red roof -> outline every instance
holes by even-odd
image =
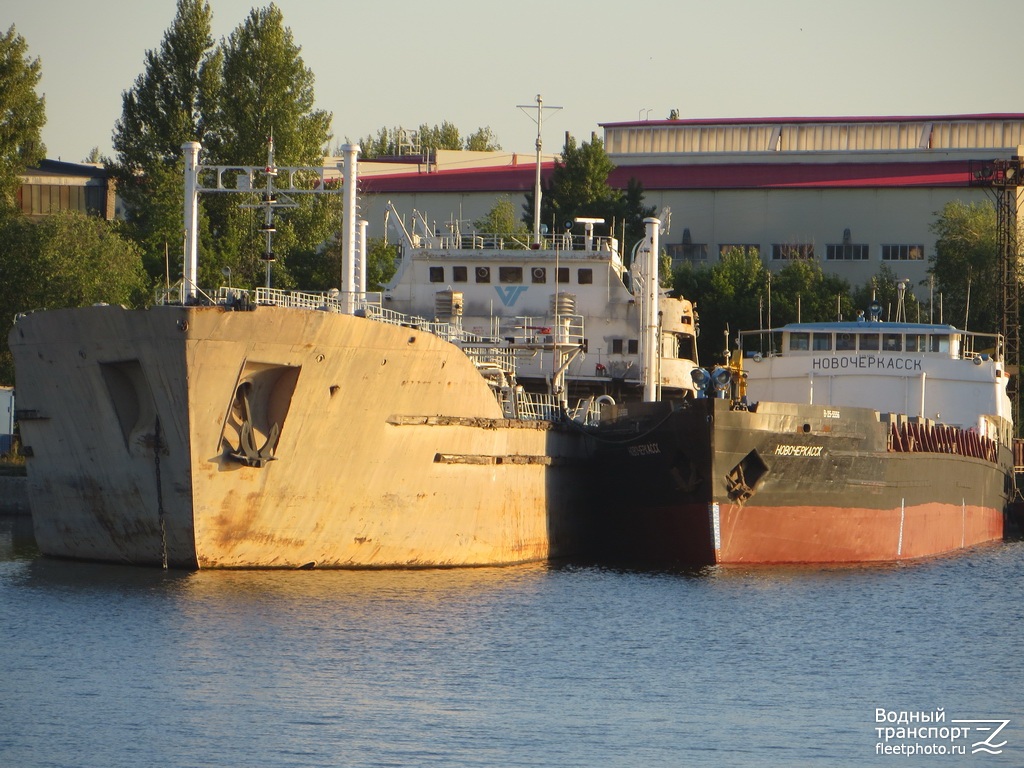
[[[646,190],[697,189],[932,187],[969,187],[970,161],[964,160],[878,163],[782,163],[662,164],[618,166],[608,178],[613,187],[625,189],[630,179],[635,177]],[[359,182],[362,193],[439,192],[472,192],[521,193],[534,189],[535,166],[524,166],[440,171],[432,173],[394,174],[362,177]],[[554,166],[549,163],[542,166],[542,178],[546,183]]]
[[[969,185],[971,163],[964,161],[869,163],[801,163],[619,166],[613,171],[609,180],[613,187],[625,188],[630,178],[638,179],[646,190],[681,189],[804,188],[937,187],[965,187]]]

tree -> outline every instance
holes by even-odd
[[[214,113],[205,115],[210,136],[206,162],[218,164],[263,165],[267,160],[268,140],[272,138],[276,166],[321,166],[331,138],[331,113],[315,109],[314,76],[303,61],[290,29],[284,26],[282,12],[273,4],[263,9],[253,9],[243,24],[235,29],[223,45],[223,90],[232,97],[220,100]],[[298,254],[308,264],[319,257],[326,258],[327,250],[322,247],[336,230],[340,203],[333,196],[293,195],[298,207],[276,212],[273,248],[279,260],[274,267],[275,283],[280,287],[291,287],[295,281],[286,268],[288,257]],[[222,200],[208,201],[206,207],[220,260],[244,281],[254,285],[263,282],[264,266],[261,210],[239,209],[237,195],[225,195]]]
[[[850,295],[850,284],[845,280],[836,276],[824,274],[818,262],[805,259],[791,260],[772,279],[772,323],[776,326],[791,322],[817,322],[835,320],[841,315],[848,320],[853,319],[853,307]]]
[[[606,153],[602,141],[595,136],[578,146],[574,138],[569,135],[564,146],[561,161],[557,162],[541,199],[540,220],[554,231],[560,231],[577,217],[604,218],[607,225],[617,232],[621,226],[625,228],[623,250],[628,255],[635,244],[645,236],[643,219],[654,214],[654,208],[643,208],[643,187],[637,180],[631,179],[625,192],[611,187],[607,180],[615,166]],[[532,224],[534,217],[534,192],[527,192],[522,221]]]
[[[20,216],[7,218],[0,226],[0,274],[5,275],[5,290],[0,293],[0,316],[10,318],[18,313],[36,309],[84,306],[99,302],[137,306],[147,300],[147,282],[139,250],[132,242],[122,237],[104,220],[74,212],[65,212],[44,218],[37,223]],[[0,383],[13,384],[13,368],[5,333],[0,341]]]
[[[398,251],[396,244],[388,244],[385,238],[369,238],[367,245],[366,263],[367,275],[366,282],[368,291],[381,291],[383,286],[388,283],[395,274],[397,266],[396,262]]]
[[[516,206],[508,196],[501,196],[485,215],[473,222],[473,226],[480,232],[508,236],[508,240],[505,243],[506,247],[521,248],[528,248],[530,229],[516,218]]]
[[[882,307],[881,319],[895,322],[900,295],[899,282],[904,284],[904,312],[903,321],[918,322],[918,317],[927,322],[927,318],[922,316],[922,307],[914,292],[909,280],[900,280],[894,270],[887,264],[882,264],[877,274],[853,292],[852,308],[856,311],[866,311],[874,300]]]
[[[45,146],[40,138],[45,121],[45,98],[37,95],[36,90],[41,77],[41,64],[38,58],[30,59],[26,40],[16,32],[15,26],[11,25],[5,34],[0,35],[0,144],[0,209],[14,210],[21,172],[38,164],[45,156]]]
[[[371,160],[377,158],[432,153],[437,149],[483,151],[499,151],[501,147],[490,127],[480,127],[462,142],[458,129],[451,123],[445,120],[440,127],[421,124],[418,130],[414,131],[396,127],[382,127],[374,134],[368,135],[357,142],[361,148],[362,159]]]
[[[465,139],[465,149],[469,151],[500,151],[502,148],[490,127],[486,126],[478,129]]]
[[[935,289],[942,297],[943,321],[991,332],[1001,328],[999,313],[1001,276],[998,255],[995,206],[988,202],[968,204],[958,200],[946,204],[930,228],[937,236],[934,255],[928,270],[935,280]]]
[[[457,126],[445,120],[440,126],[435,125],[432,129],[426,123],[420,126],[417,134],[421,152],[435,154],[437,150],[460,150],[464,147]]]
[[[166,251],[180,253],[182,237],[183,142],[207,140],[207,120],[204,114],[217,106],[220,90],[220,58],[211,35],[211,10],[205,0],[178,0],[177,13],[158,50],[146,51],[145,71],[137,77],[133,87],[122,94],[122,115],[114,126],[113,143],[116,159],[112,166],[126,210],[128,233],[141,246],[148,273],[154,278],[164,275]]]
[[[757,252],[734,248],[723,254],[716,265],[696,268],[687,262],[676,270],[673,276],[674,293],[692,300],[698,308],[701,332],[698,343],[700,358],[706,364],[721,363],[726,348],[732,345],[733,339],[724,338],[727,329],[734,338],[736,330],[759,328],[763,322],[769,280],[767,272]]]

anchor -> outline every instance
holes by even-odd
[[[250,389],[250,385],[244,385],[240,389],[240,393],[244,415],[241,424],[239,435],[239,445],[237,449],[228,444],[229,449],[228,456],[249,467],[263,468],[269,462],[275,459],[274,454],[280,434],[280,427],[279,423],[274,423],[263,446],[257,448],[248,397]]]

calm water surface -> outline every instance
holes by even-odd
[[[863,568],[713,569],[689,573],[644,572],[573,565],[399,572],[204,572],[184,574],[40,559],[23,520],[0,518],[0,766],[701,766],[1024,765],[1024,543],[1011,542],[912,565]],[[975,738],[883,738],[875,729],[909,724],[876,723],[876,710],[932,713],[941,707],[947,720],[1011,720],[994,740],[1001,754],[971,753]],[[917,756],[878,754],[884,744],[934,752]]]

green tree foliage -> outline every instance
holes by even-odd
[[[473,222],[473,226],[478,232],[505,236],[503,240],[505,247],[518,248],[528,248],[530,231],[523,222],[517,219],[516,206],[508,196],[501,196],[487,214]]]
[[[74,212],[66,212],[44,218],[37,223],[21,216],[9,217],[0,224],[0,273],[5,276],[5,290],[0,293],[0,317],[11,319],[17,313],[33,310],[83,306],[99,302],[136,306],[147,300],[147,282],[139,250],[133,243],[117,234],[106,221]],[[0,342],[0,383],[13,384],[13,369],[5,331]]]
[[[329,146],[331,113],[315,109],[314,74],[304,64],[290,29],[285,27],[282,13],[274,4],[262,9],[253,9],[243,23],[233,31],[223,45],[223,92],[231,97],[220,99],[216,112],[206,115],[211,134],[205,162],[220,164],[261,165],[267,161],[268,140],[272,138],[276,166],[320,166]],[[290,257],[307,265],[328,253],[322,246],[337,229],[341,201],[332,197],[299,194],[293,198],[299,207],[276,211],[273,250],[279,259],[273,268],[275,287],[294,287],[296,281],[287,269]],[[243,283],[258,284],[264,282],[264,241],[261,235],[262,210],[238,208],[241,201],[235,194],[205,204],[220,256],[211,263],[225,262]]]
[[[290,29],[284,26],[283,14],[274,4],[262,9],[253,9],[243,24],[234,30],[223,45],[223,91],[231,97],[221,99],[215,118],[208,117],[215,128],[218,141],[212,142],[207,154],[215,163],[260,164],[266,159],[267,139],[273,137],[277,163],[293,165],[321,165],[330,140],[331,113],[315,109],[314,74],[305,65]]]
[[[384,238],[369,238],[367,253],[367,277],[366,282],[368,291],[379,291],[389,282],[396,272],[398,251],[396,244],[388,244]]]
[[[999,314],[1001,274],[998,258],[996,215],[994,206],[988,202],[968,204],[957,200],[946,204],[930,228],[937,237],[935,251],[929,270],[935,281],[935,291],[942,295],[943,321],[963,327],[966,317],[969,328],[989,332],[997,331],[1001,326]],[[968,291],[970,287],[970,295],[968,316]],[[939,320],[937,310],[933,319]]]
[[[903,314],[900,320],[912,322],[928,322],[927,310],[914,294],[914,287],[909,280],[901,280],[889,265],[882,264],[878,273],[863,285],[853,291],[852,308],[855,314],[861,311],[867,313],[872,302],[876,300],[882,309],[881,319],[888,321],[896,321],[900,297],[899,284],[904,283],[903,302]],[[937,314],[933,320],[938,321]]]
[[[137,77],[133,87],[122,94],[122,115],[114,127],[113,142],[116,158],[111,167],[117,179],[119,193],[126,206],[127,233],[140,245],[147,270],[153,278],[165,275],[165,253],[181,254],[183,207],[183,142],[207,140],[207,120],[203,111],[213,109],[219,101],[221,60],[211,35],[211,10],[204,0],[178,0],[176,17],[165,34],[159,49],[145,52],[145,71]]]
[[[654,208],[643,207],[643,187],[637,180],[631,179],[626,190],[613,189],[607,180],[614,167],[604,148],[603,141],[596,137],[577,146],[575,139],[569,135],[564,146],[561,161],[557,162],[541,198],[540,221],[553,232],[560,232],[577,217],[603,218],[614,233],[621,234],[624,229],[623,248],[627,255],[645,235],[643,219],[654,214]],[[530,190],[525,197],[523,220],[532,226],[534,218],[534,193]]]
[[[495,135],[489,126],[480,128],[465,139],[465,149],[471,151],[500,151],[502,148]]]
[[[433,154],[437,149],[449,150],[498,151],[502,149],[490,127],[480,127],[463,141],[457,127],[445,120],[440,126],[436,125],[421,124],[418,129],[414,131],[396,127],[381,127],[376,134],[369,135],[358,141],[361,149],[361,157],[368,160],[394,156]]]
[[[729,330],[728,348],[734,347],[736,332],[770,326],[775,327],[799,320],[806,322],[827,321],[837,319],[837,310],[847,320],[853,320],[853,303],[848,282],[840,278],[824,274],[817,263],[809,260],[793,260],[773,276],[765,267],[757,251],[734,248],[723,254],[718,264],[698,268],[686,263],[674,272],[673,287],[676,293],[697,302],[702,334],[698,342],[701,360],[707,364],[721,362],[726,349],[725,330]]]
[[[25,168],[37,165],[45,156],[45,147],[41,139],[41,132],[45,122],[45,98],[37,95],[36,89],[41,77],[40,59],[29,57],[27,43],[12,25],[0,38],[0,126],[0,210],[14,210],[21,174]]]
[[[694,267],[686,262],[673,273],[673,285],[675,293],[694,302],[698,311],[701,335],[698,340],[700,361],[706,365],[721,363],[726,350],[733,346],[733,339],[725,336],[727,329],[734,337],[737,330],[758,327],[763,311],[768,281],[768,274],[757,252],[732,249],[722,255],[719,262],[712,266]]]
[[[836,276],[824,274],[818,262],[811,260],[792,260],[772,278],[772,324],[776,326],[791,322],[816,322],[837,320],[841,316],[848,321],[853,319],[853,304],[850,294],[851,287],[847,281]]]

